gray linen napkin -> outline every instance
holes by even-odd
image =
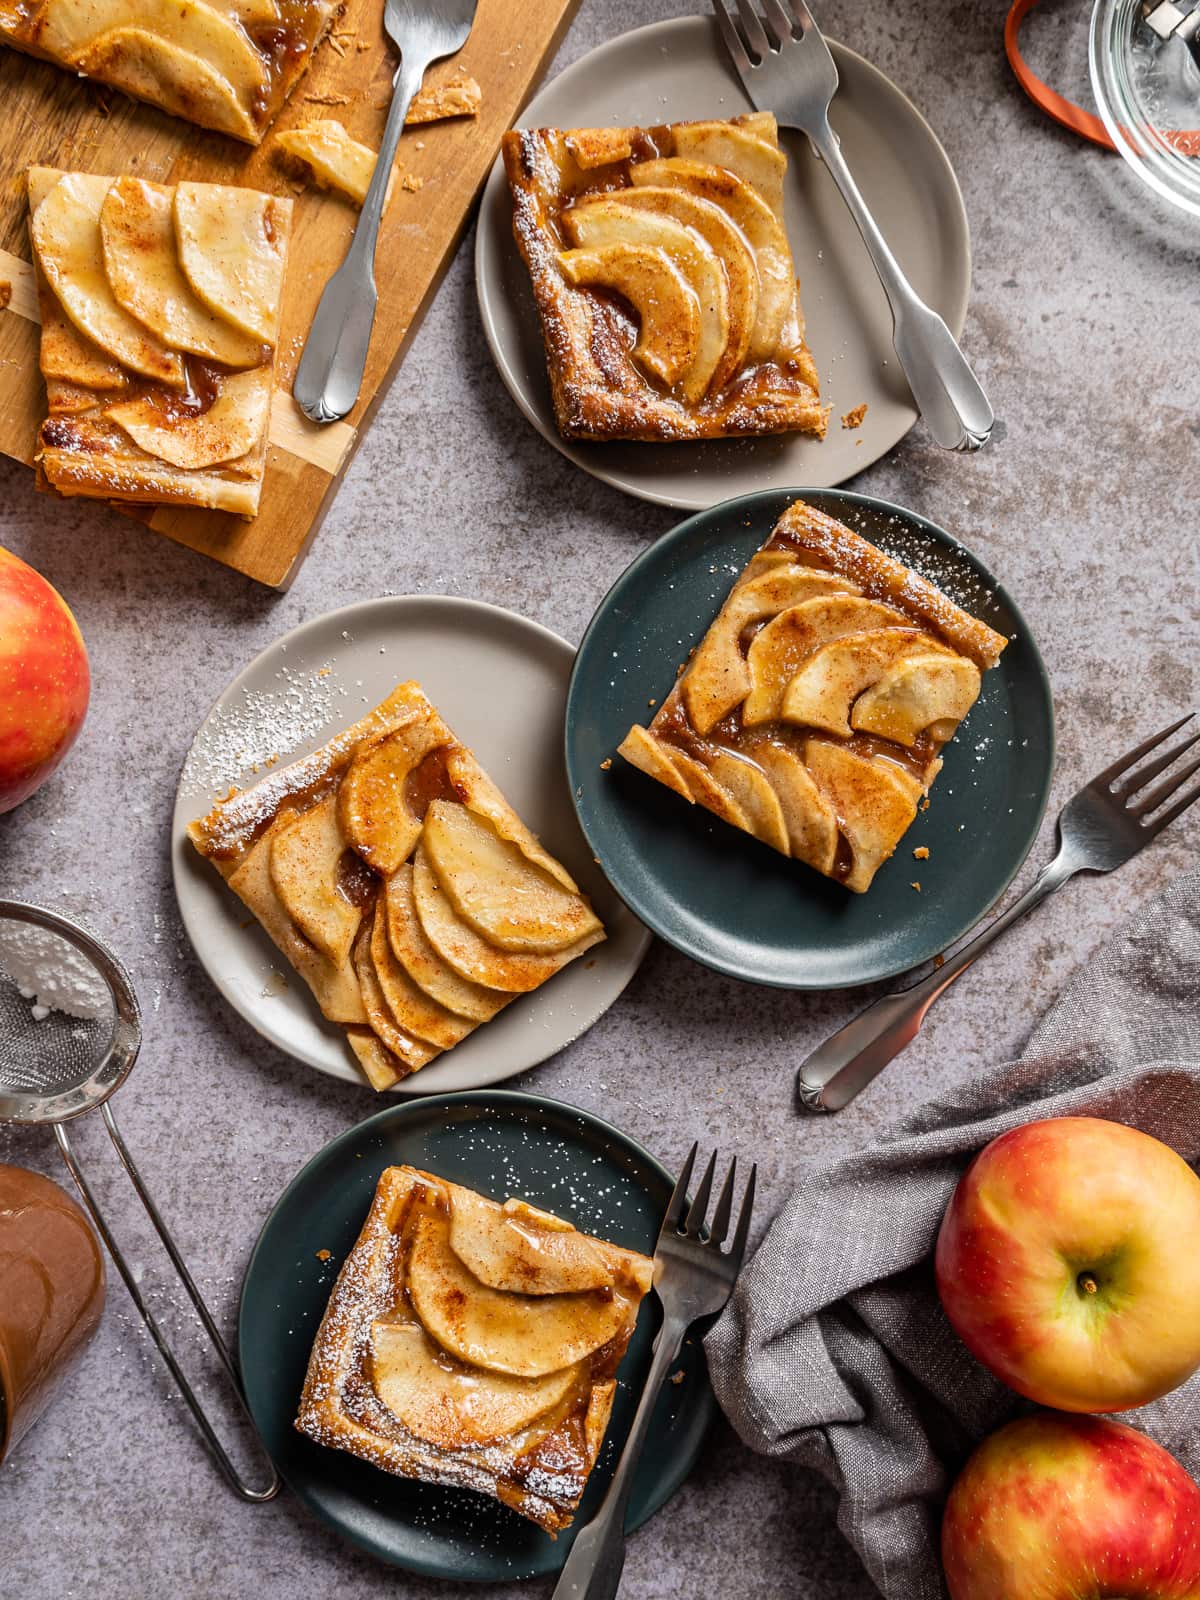
[[[935,1292],[931,1255],[941,1216],[968,1159],[996,1135],[1027,1120],[1086,1113],[1131,1124],[1169,1143],[1194,1163],[1200,1155],[1200,871],[1195,869],[1118,933],[1074,980],[1031,1038],[1024,1056],[920,1110],[886,1143],[808,1172],[772,1224],[706,1345],[717,1398],[745,1443],[765,1454],[815,1467],[840,1493],[839,1524],[887,1600],[939,1600],[944,1593],[938,1553],[940,1511],[946,1491],[967,1452],[983,1435],[1026,1407],[974,1360],[950,1330]],[[1124,1417],[1170,1448],[1193,1473],[1200,1474],[1200,1374],[1168,1398]]]

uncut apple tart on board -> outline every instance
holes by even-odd
[[[503,153],[513,202],[515,239],[530,273],[543,336],[558,429],[569,439],[670,441],[791,432],[824,436],[829,410],[820,404],[818,376],[805,340],[799,290],[783,218],[783,180],[787,163],[773,115],[757,112],[724,121],[685,122],[648,128],[514,130],[504,136]]]
[[[771,534],[738,576],[725,602],[648,726],[634,725],[618,749],[622,757],[690,803],[702,805],[724,821],[859,893],[865,892],[916,816],[942,766],[940,752],[979,695],[982,672],[995,665],[1008,641],[925,579],[836,520],[797,500],[783,513]]]
[[[454,1047],[519,995],[532,991],[605,938],[604,927],[564,866],[546,851],[414,682],[406,682],[365,717],[306,757],[267,775],[245,791],[233,791],[187,829],[193,844],[214,865],[307,984],[326,1018],[343,1026],[349,1046],[372,1087],[384,1090]]]
[[[602,1444],[613,1404],[617,1372],[652,1280],[653,1262],[643,1255],[579,1232],[570,1223],[519,1200],[497,1201],[413,1167],[385,1169],[362,1231],[337,1280],[311,1354],[295,1427],[315,1442],[349,1452],[387,1471],[420,1481],[469,1488],[506,1504],[553,1535],[571,1522]]]

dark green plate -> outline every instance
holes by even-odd
[[[566,718],[566,755],[572,795],[582,828],[608,879],[632,911],[659,935],[697,961],[739,979],[794,989],[830,989],[885,979],[930,959],[974,925],[1009,885],[1036,837],[1049,792],[1054,750],[1052,698],[1045,668],[1020,611],[980,561],[951,536],[917,514],[852,491],[794,489],[757,493],[730,500],[685,520],[636,559],[604,598],[581,644],[569,688]],[[856,895],[687,803],[622,760],[615,750],[634,722],[647,722],[716,613],[734,578],[789,503],[801,496],[919,571],[1011,640],[996,668],[984,674],[982,695],[948,747],[930,801],[865,895]],[[930,858],[915,862],[912,849],[927,845]]]
[[[571,1529],[554,1540],[507,1508],[468,1491],[412,1483],[302,1437],[292,1426],[312,1345],[339,1268],[358,1236],[380,1173],[389,1164],[415,1165],[498,1198],[519,1196],[617,1243],[651,1254],[674,1181],[648,1152],[601,1120],[573,1107],[514,1092],[483,1091],[440,1096],[388,1108],[335,1139],[307,1164],[286,1190],[263,1227],[246,1272],[240,1304],[239,1343],[245,1388],[254,1421],[282,1477],[307,1507],[347,1539],[384,1560],[430,1576],[497,1582],[558,1571],[572,1545]],[[664,1386],[636,1477],[627,1518],[629,1531],[641,1526],[675,1492],[693,1466],[715,1406],[699,1341],[684,1345],[682,1382]],[[585,1523],[604,1492],[649,1365],[659,1319],[657,1299],[648,1296],[621,1368],[610,1428],[574,1527]]]

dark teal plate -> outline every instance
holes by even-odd
[[[381,1171],[390,1164],[412,1164],[500,1199],[516,1195],[620,1244],[651,1254],[674,1181],[651,1155],[613,1127],[574,1107],[513,1092],[483,1091],[440,1096],[388,1108],[335,1139],[307,1164],[286,1190],[263,1227],[246,1272],[240,1304],[239,1345],[248,1405],[268,1451],[289,1487],[312,1512],[352,1542],[384,1560],[430,1576],[497,1582],[556,1572],[571,1548],[571,1529],[554,1540],[507,1508],[468,1491],[412,1483],[304,1438],[292,1428],[310,1350],[338,1271],[358,1235]],[[699,1340],[686,1343],[680,1362],[685,1378],[662,1389],[626,1516],[629,1531],[641,1526],[678,1488],[694,1464],[715,1406]],[[659,1319],[657,1299],[648,1296],[621,1368],[610,1428],[574,1527],[585,1523],[603,1495],[647,1372]]]
[[[974,925],[1010,884],[1035,839],[1048,797],[1054,756],[1053,705],[1045,666],[1017,606],[979,560],[948,534],[917,514],[848,490],[765,491],[724,502],[683,522],[638,557],[604,598],[580,646],[569,689],[566,718],[566,756],[572,795],[582,828],[608,879],[631,910],[660,936],[699,962],[738,979],[796,989],[838,988],[885,979],[930,959]],[[921,813],[866,895],[856,895],[687,803],[619,758],[615,750],[634,722],[646,723],[675,680],[678,668],[711,622],[735,577],[787,505],[800,496],[904,561],[1011,640],[996,668],[984,674],[982,694],[949,746],[927,810]],[[927,845],[930,858],[917,862],[911,851]]]

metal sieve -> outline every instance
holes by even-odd
[[[103,986],[89,985],[89,1004],[72,1008],[97,1013],[77,1016],[53,1003],[48,1008],[37,1003],[40,996],[0,967],[0,1120],[25,1124],[52,1124],[59,1149],[96,1227],[132,1299],[224,1476],[238,1495],[253,1503],[268,1501],[279,1491],[279,1479],[273,1468],[265,1488],[251,1488],[238,1473],[156,1321],[82,1171],[68,1135],[67,1123],[84,1113],[98,1109],[121,1162],[231,1382],[242,1409],[249,1416],[238,1369],[117,1127],[110,1100],[134,1066],[141,1043],[140,1010],[129,976],[110,950],[74,920],[43,907],[0,899],[0,964],[5,960],[4,950],[21,949],[22,933],[33,966],[98,976]],[[56,948],[64,954],[60,963],[52,958]]]

